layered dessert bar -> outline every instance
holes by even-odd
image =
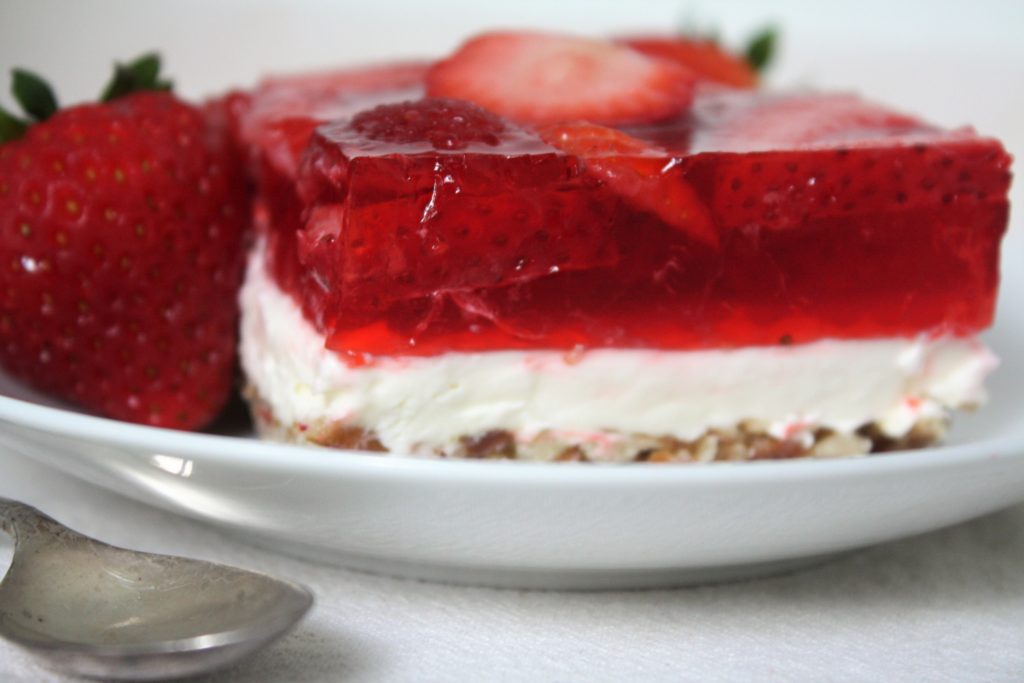
[[[1007,225],[1010,159],[999,142],[966,129],[945,130],[847,94],[776,93],[707,82],[664,59],[621,44],[537,34],[494,34],[471,41],[446,60],[269,80],[230,103],[256,186],[257,239],[242,292],[242,359],[255,418],[267,437],[402,454],[588,461],[702,461],[849,455],[929,444],[941,437],[951,411],[978,404],[995,358],[975,336],[994,320],[1000,241]]]

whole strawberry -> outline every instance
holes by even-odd
[[[232,390],[236,343],[237,293],[241,273],[247,216],[245,183],[224,131],[204,111],[176,99],[158,77],[159,63],[153,55],[119,67],[100,104],[87,104],[56,111],[56,100],[46,85],[29,73],[15,70],[14,95],[35,122],[28,125],[1,111],[0,143],[0,362],[7,371],[47,391],[113,418],[183,429],[201,428],[217,415]]]

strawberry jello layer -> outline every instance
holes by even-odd
[[[593,460],[595,441],[610,435],[633,444],[622,453],[658,452],[643,439],[670,439],[694,454],[702,437],[739,440],[754,458],[757,438],[769,438],[774,455],[789,453],[799,441],[805,454],[837,433],[869,442],[839,449],[854,452],[882,447],[930,426],[949,409],[977,401],[991,357],[972,337],[992,322],[998,279],[998,247],[1006,226],[1010,159],[999,143],[966,129],[947,131],[849,95],[775,94],[697,87],[691,107],[658,123],[602,125],[585,121],[517,123],[463,100],[425,97],[424,66],[414,65],[274,81],[234,102],[239,137],[250,153],[258,190],[257,220],[264,245],[252,264],[244,302],[243,353],[249,378],[268,419],[298,433],[338,427],[338,443],[469,455],[482,438],[490,451],[542,452],[533,446],[554,433],[558,458],[579,447]],[[471,402],[453,419],[446,418],[443,384]],[[277,358],[292,334],[299,364],[279,360],[271,372],[259,358]],[[491,404],[459,377],[498,392]],[[415,429],[417,422],[449,423],[438,432]],[[888,376],[884,390],[871,378]]]
[[[804,95],[783,97],[731,92],[707,94],[682,119],[630,130],[628,151],[619,153],[618,130],[568,126],[546,132],[552,141],[578,153],[561,152],[530,131],[468,105],[431,101],[372,108],[383,99],[416,97],[415,90],[377,89],[363,100],[344,88],[323,116],[351,115],[313,130],[320,117],[287,117],[249,125],[258,160],[273,273],[337,352],[351,356],[584,347],[698,349],[930,333],[966,335],[991,324],[998,278],[998,246],[1006,225],[1009,158],[998,143],[965,130],[946,132],[848,96]],[[466,125],[435,133],[433,117],[460,117]]]

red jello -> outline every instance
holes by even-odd
[[[609,132],[608,143],[578,143],[501,119],[464,102],[422,99],[414,66],[368,84],[353,77],[322,78],[304,97],[301,83],[275,82],[239,106],[242,136],[256,153],[272,272],[337,351],[350,356],[586,347],[714,348],[922,334],[971,334],[991,324],[998,281],[998,247],[1007,222],[1010,159],[998,142],[963,131],[946,132],[848,96],[779,96],[712,90],[698,92],[693,110],[671,121]]]

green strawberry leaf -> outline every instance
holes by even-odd
[[[37,121],[44,121],[57,111],[58,105],[55,95],[49,85],[40,77],[26,70],[16,68],[11,71],[13,76],[12,93],[15,99],[27,114]]]
[[[12,82],[11,91],[15,99],[30,120],[26,121],[0,108],[0,143],[21,137],[31,123],[45,120],[57,112],[59,106],[54,92],[42,78],[27,70],[16,68],[12,70]],[[126,64],[115,64],[115,74],[102,93],[101,101],[106,102],[131,93],[149,90],[171,90],[172,82],[160,78],[161,60],[157,53],[147,53]]]
[[[754,70],[758,72],[763,72],[773,59],[775,54],[778,37],[778,31],[773,27],[768,27],[757,33],[750,39],[744,52],[744,57]]]
[[[23,121],[15,117],[0,107],[0,144],[16,139],[22,136],[27,128],[27,124]]]
[[[171,90],[172,82],[159,79],[159,73],[161,64],[159,55],[155,53],[148,53],[127,64],[115,64],[115,72],[100,98],[102,102],[108,102],[119,97],[137,92],[156,90]]]
[[[155,84],[158,78],[161,65],[160,56],[155,53],[149,53],[138,58],[128,66],[140,84],[149,85]]]

